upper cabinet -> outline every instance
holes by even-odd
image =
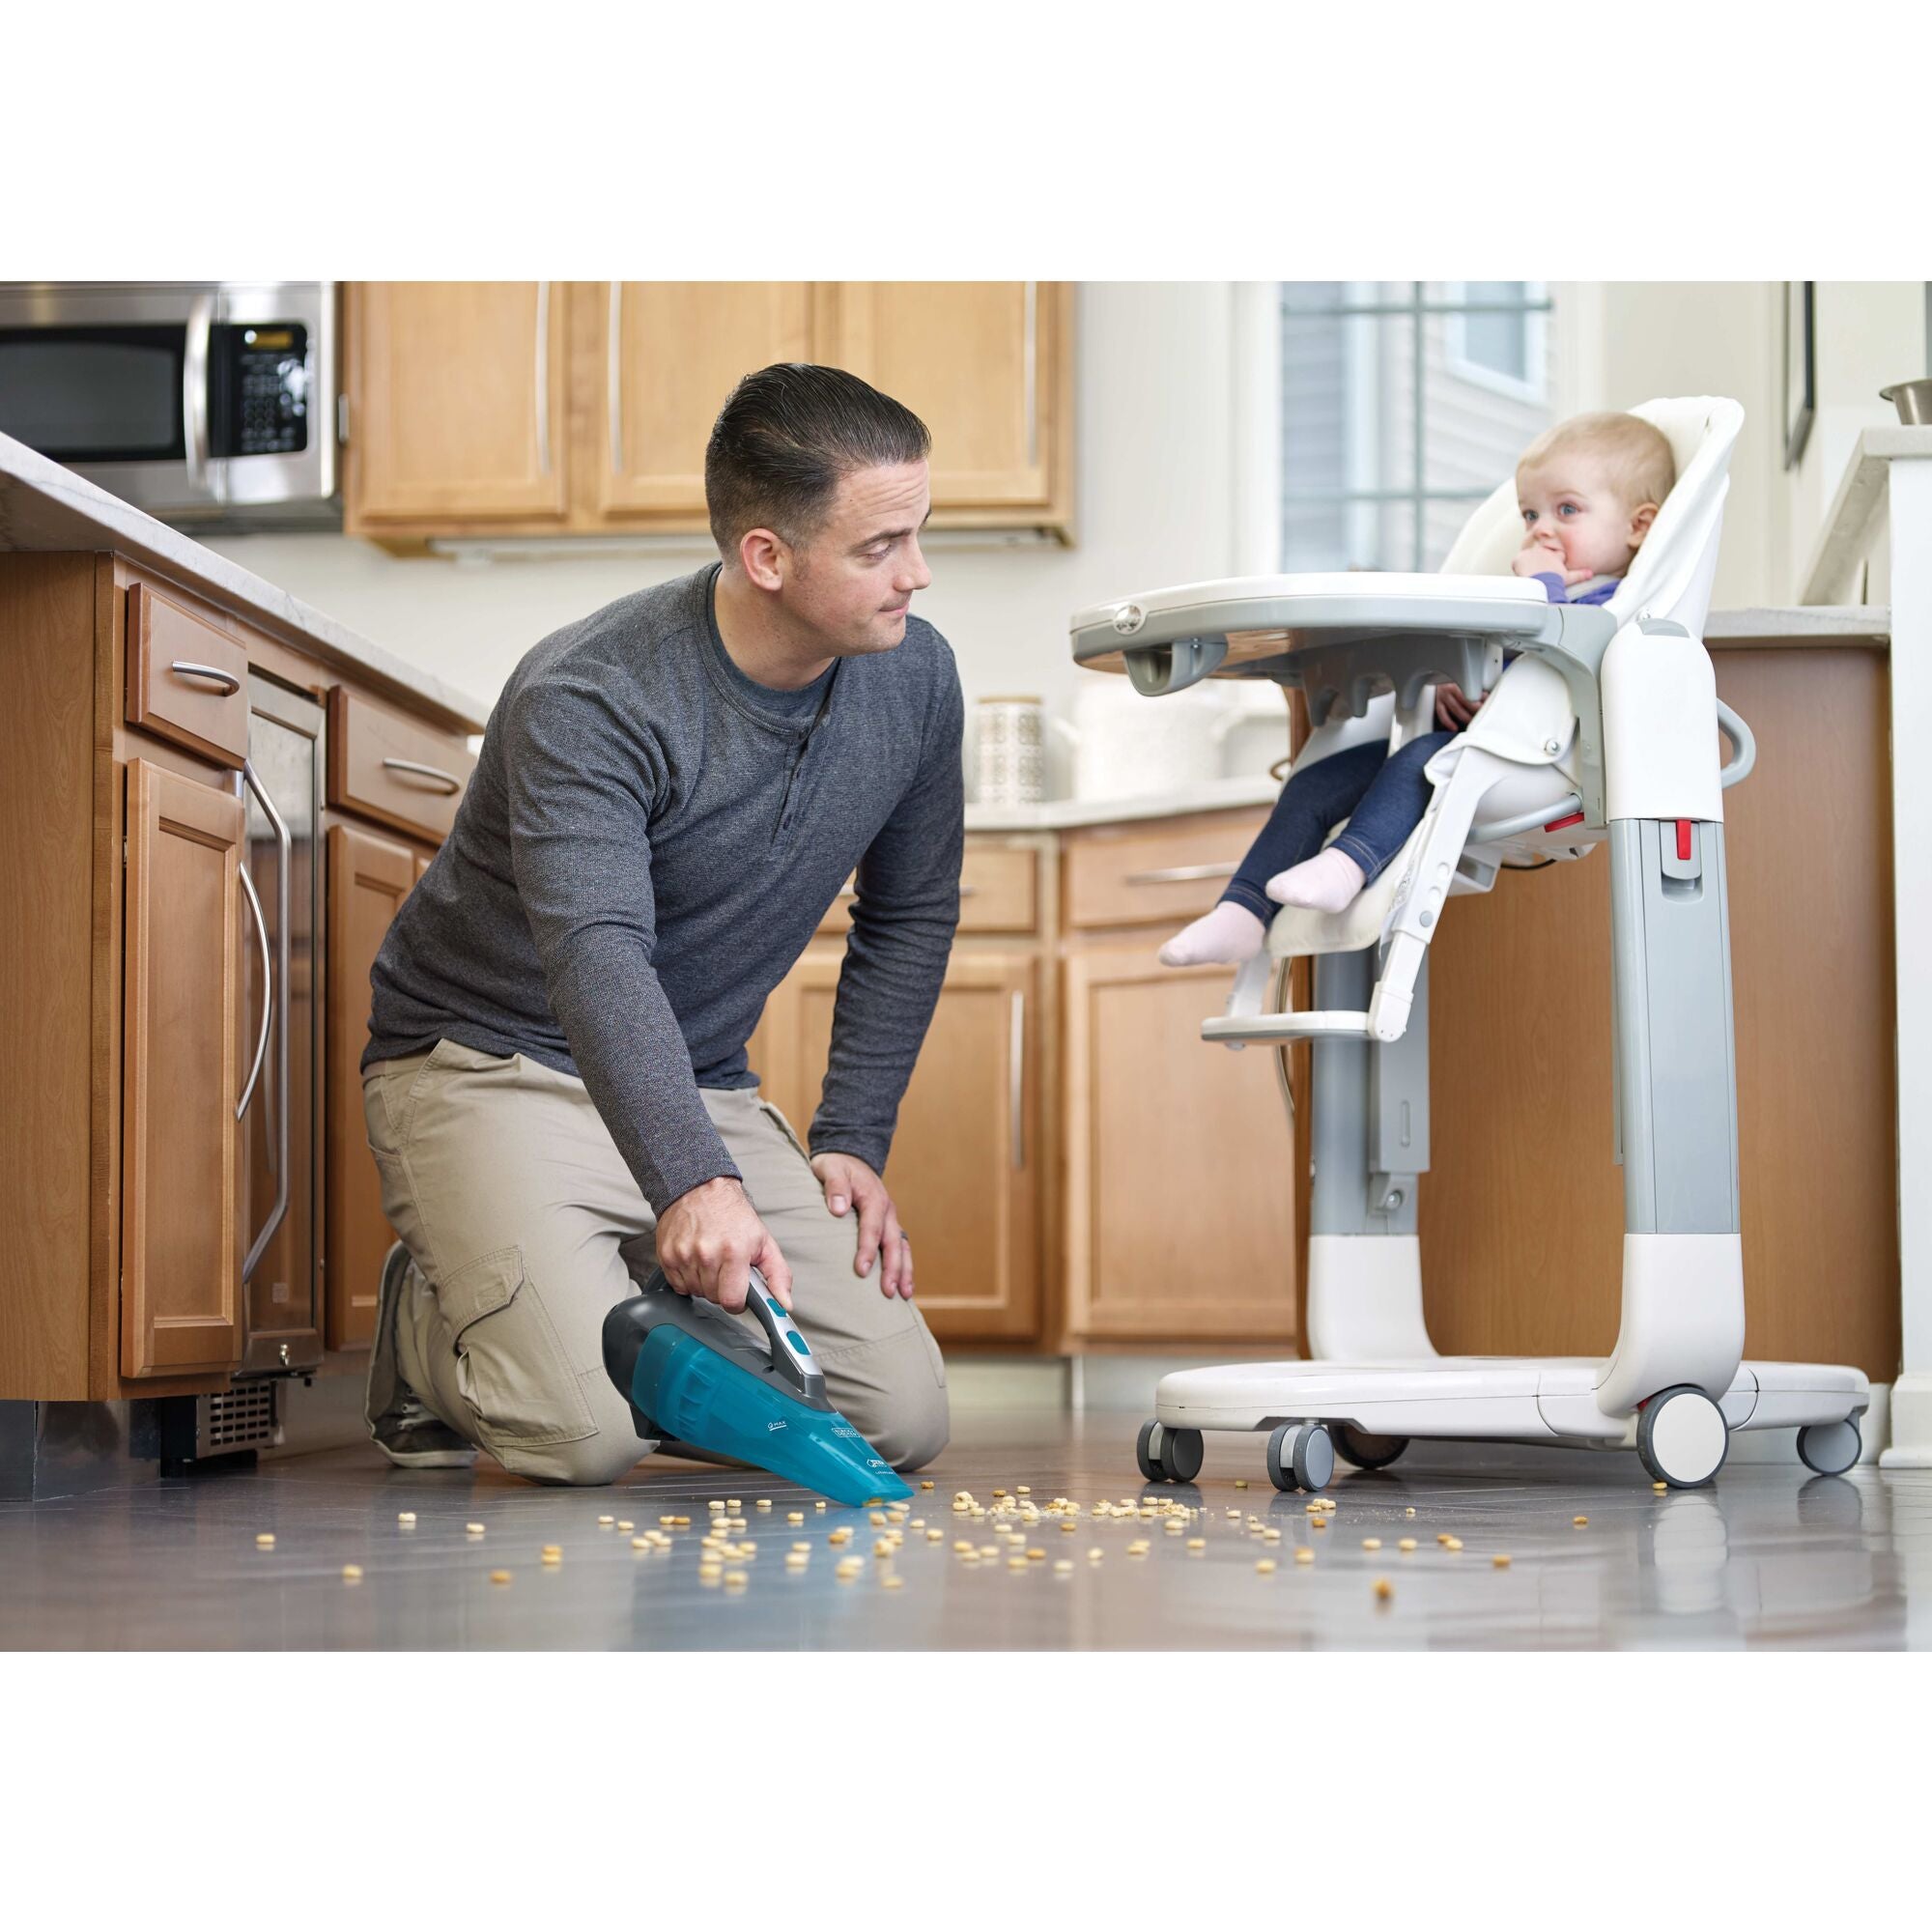
[[[348,292],[347,355],[351,370],[346,527],[353,532],[413,534],[437,529],[445,524],[561,527],[568,510],[569,298],[565,283],[450,283],[354,284]]]
[[[1050,283],[629,283],[355,284],[348,292],[347,384],[350,397],[346,528],[388,543],[412,545],[428,538],[704,531],[703,451],[719,408],[739,377],[777,360],[815,360],[849,368],[915,410],[931,428],[934,528],[1037,528],[1070,541],[1072,507],[1072,285]]]
[[[743,375],[775,362],[810,360],[813,350],[811,287],[806,283],[609,283],[597,316],[600,351],[594,358],[598,462],[593,501],[599,516],[704,518],[703,460],[706,442],[723,400]]]
[[[1013,522],[1021,511],[1043,517],[1053,507],[1056,473],[1066,460],[1057,441],[1071,401],[1062,358],[1069,343],[1065,284],[1016,283],[845,283],[823,288],[821,358],[852,371],[919,413],[932,433],[932,500],[978,522]]]

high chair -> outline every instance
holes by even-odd
[[[1468,729],[1431,758],[1432,805],[1401,853],[1343,914],[1284,908],[1203,1038],[1230,1047],[1314,1041],[1307,1341],[1315,1359],[1186,1370],[1163,1377],[1137,1450],[1147,1479],[1190,1482],[1203,1463],[1203,1430],[1267,1432],[1266,1469],[1279,1490],[1320,1490],[1332,1479],[1337,1453],[1359,1467],[1384,1467],[1414,1438],[1468,1438],[1634,1449],[1653,1478],[1680,1488],[1711,1481],[1736,1430],[1797,1426],[1799,1457],[1813,1470],[1836,1475],[1858,1461],[1869,1383],[1852,1367],[1745,1362],[1735,1072],[1721,792],[1747,777],[1756,754],[1748,726],[1719,699],[1702,634],[1714,582],[1729,458],[1744,413],[1730,399],[1690,397],[1636,408],[1671,440],[1678,478],[1623,582],[1605,606],[1549,605],[1540,583],[1507,574],[1521,534],[1513,478],[1472,515],[1439,572],[1286,575],[1171,586],[1082,611],[1070,622],[1076,662],[1124,669],[1138,691],[1155,698],[1210,676],[1266,677],[1302,688],[1312,727],[1295,768],[1373,737],[1397,748],[1431,727],[1437,681],[1489,696]],[[1429,1163],[1427,955],[1452,897],[1491,890],[1505,865],[1582,859],[1610,847],[1616,1151],[1626,1182],[1621,1330],[1608,1359],[1440,1357],[1424,1321],[1415,1196]],[[1289,966],[1314,955],[1316,1008],[1288,1010]]]

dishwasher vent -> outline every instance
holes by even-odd
[[[271,1382],[260,1382],[197,1399],[196,1455],[203,1456],[222,1454],[241,1449],[273,1446],[280,1438],[275,1385]]]
[[[158,1451],[163,1474],[189,1474],[197,1464],[278,1445],[284,1436],[278,1410],[277,1382],[256,1381],[238,1385],[219,1393],[195,1397],[163,1398],[155,1403],[158,1423]]]

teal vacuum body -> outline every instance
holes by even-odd
[[[753,1268],[747,1306],[764,1329],[763,1343],[716,1304],[673,1291],[661,1270],[654,1270],[640,1294],[613,1306],[604,1321],[603,1350],[607,1372],[632,1406],[639,1437],[668,1437],[763,1468],[846,1505],[909,1497],[910,1489],[829,1401],[824,1377],[792,1318]]]

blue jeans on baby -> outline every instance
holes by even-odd
[[[1335,753],[1291,775],[1267,821],[1222,895],[1269,923],[1280,907],[1264,894],[1267,878],[1317,854],[1331,828],[1344,817],[1350,822],[1332,842],[1359,865],[1370,883],[1387,867],[1426,813],[1433,787],[1423,773],[1426,762],[1455,735],[1441,730],[1421,735],[1391,756],[1384,742],[1369,742]]]

